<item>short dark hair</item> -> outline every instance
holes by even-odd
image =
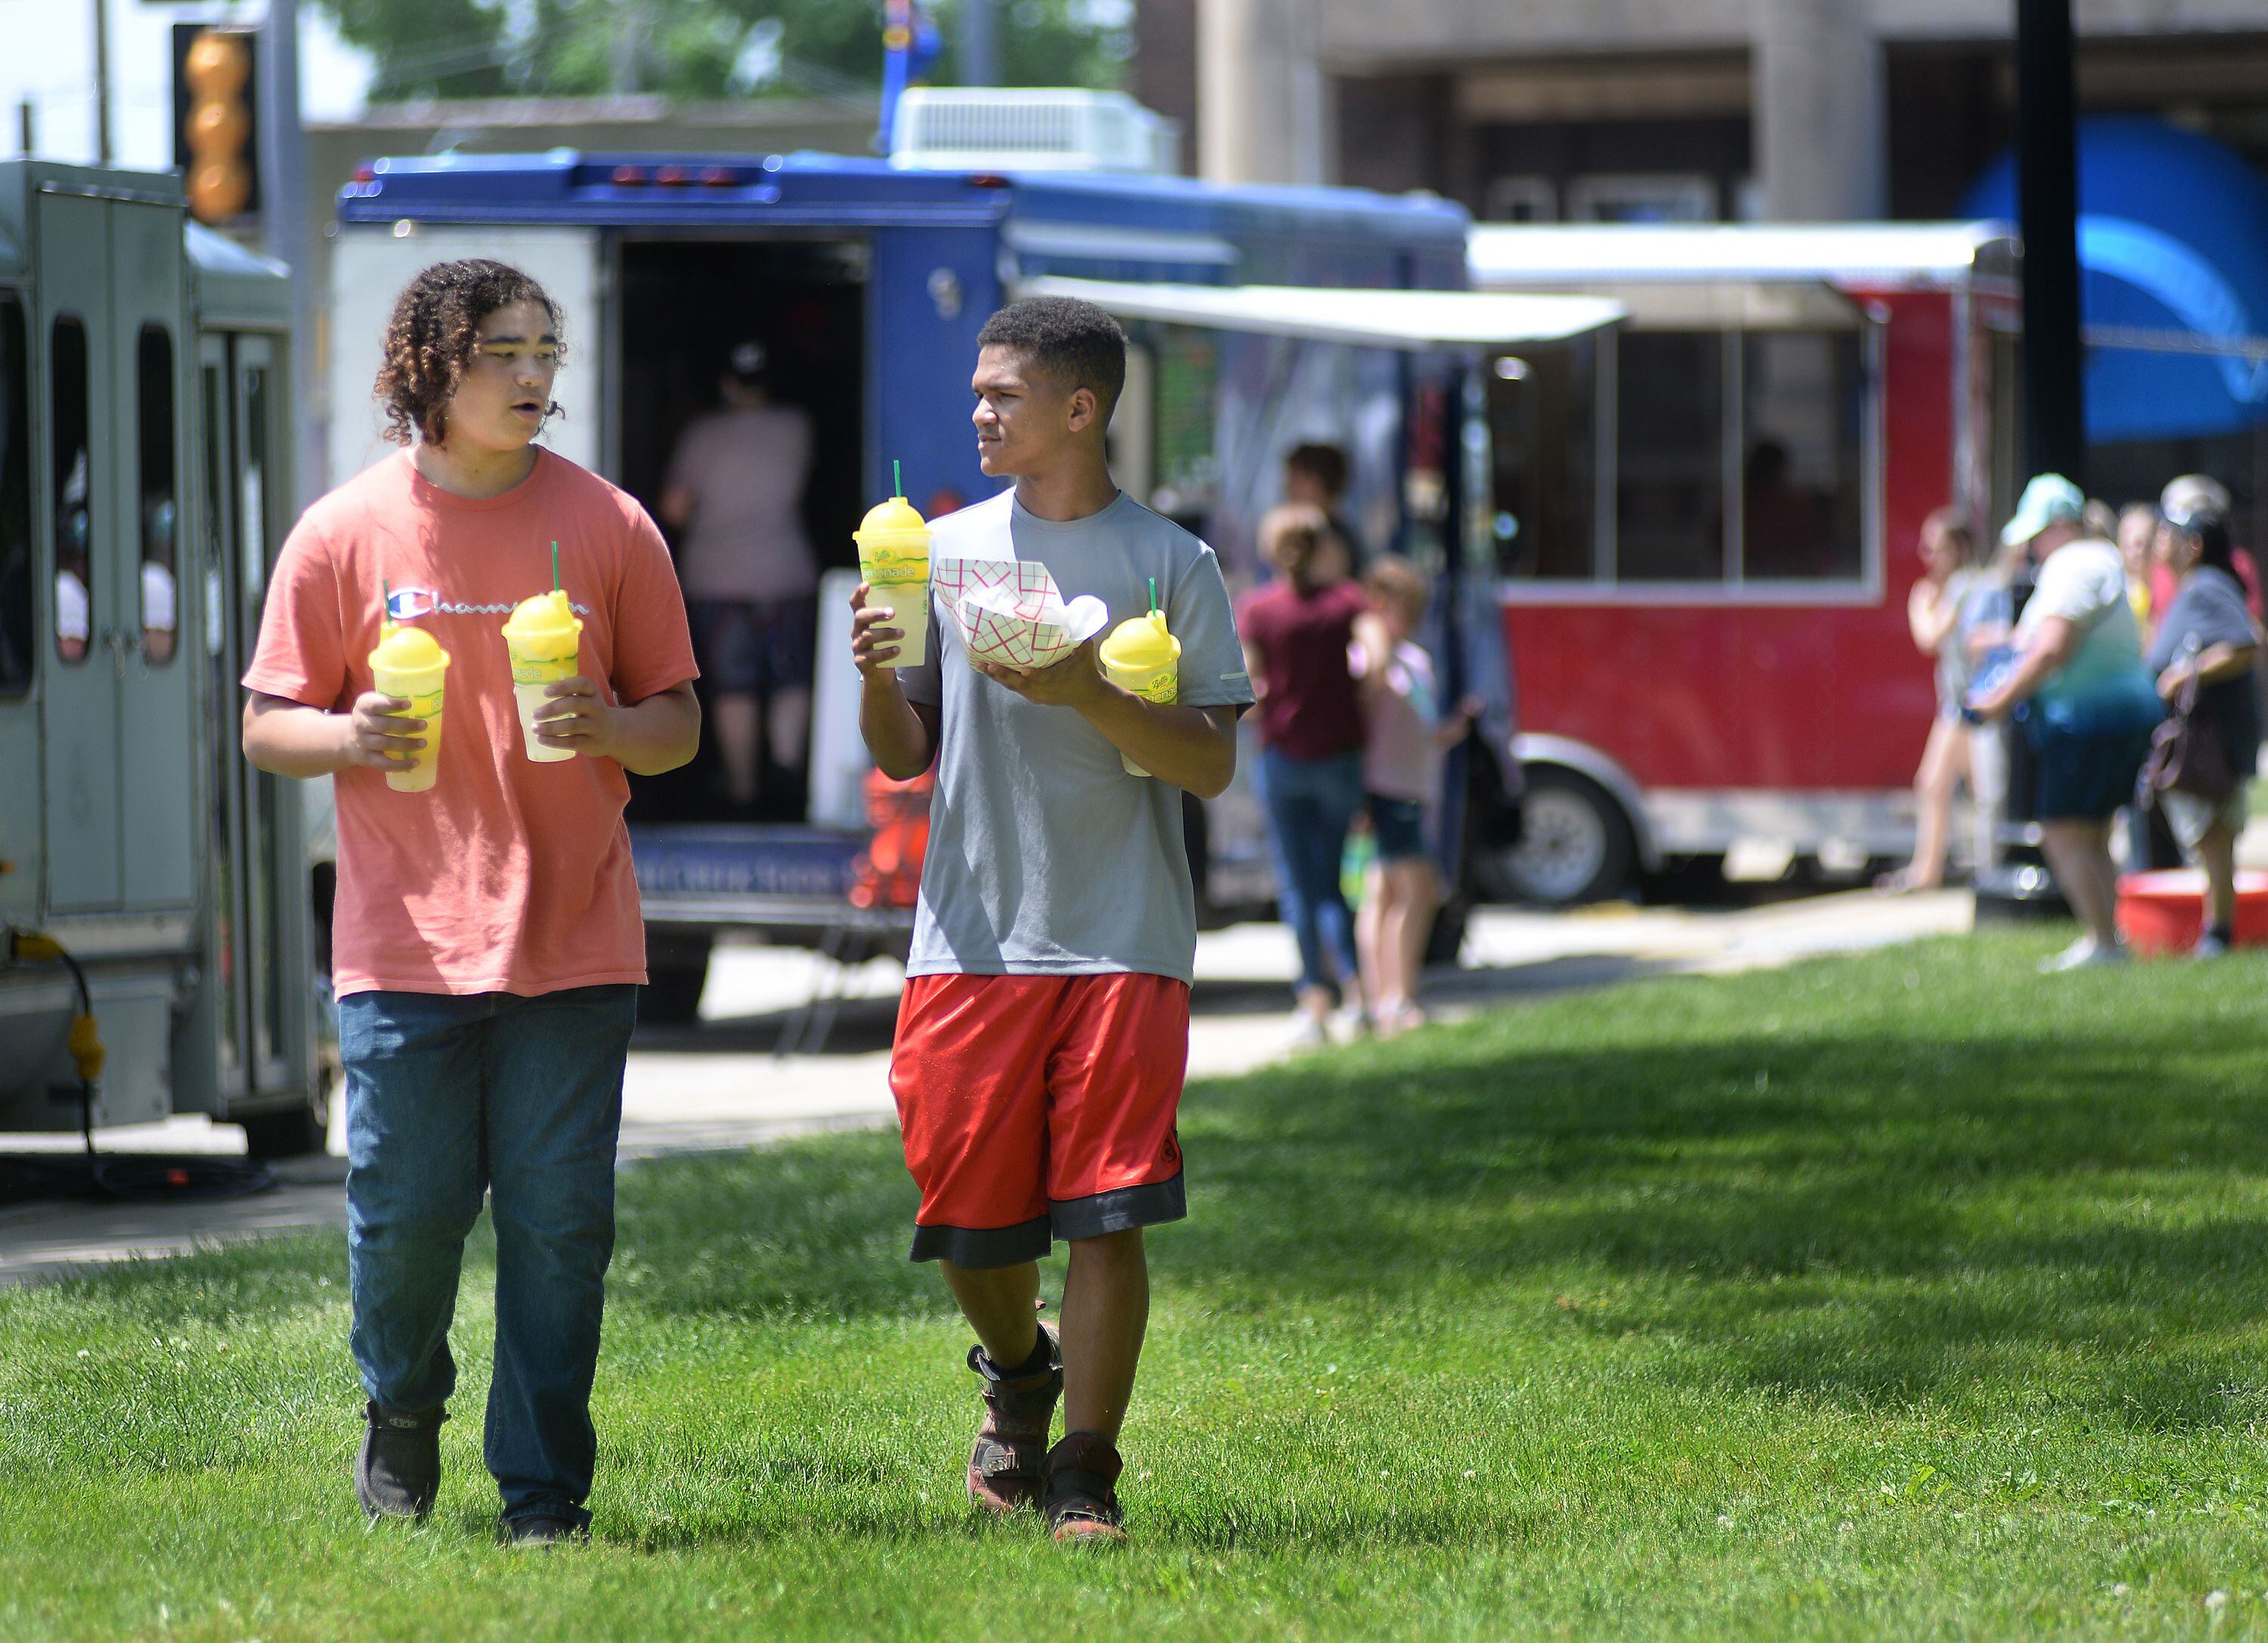
[[[438,445],[446,439],[446,403],[460,386],[477,349],[479,326],[499,309],[525,301],[544,311],[556,336],[563,331],[559,309],[537,281],[519,269],[489,259],[467,259],[431,265],[416,276],[399,295],[388,321],[374,393],[386,409],[386,438],[398,444],[409,445],[414,432]],[[560,411],[556,402],[547,408],[547,416]],[[564,361],[563,337],[557,356]]]
[[[1072,388],[1086,387],[1096,395],[1105,421],[1124,387],[1126,337],[1114,318],[1096,305],[1077,298],[1042,297],[1020,299],[994,313],[979,330],[976,345],[1009,347],[1023,354],[1045,372]]]
[[[1334,499],[1344,494],[1348,482],[1351,465],[1345,451],[1337,445],[1308,441],[1293,446],[1284,458],[1285,468],[1308,475]]]

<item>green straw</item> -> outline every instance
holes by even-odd
[[[1149,608],[1152,614],[1156,614],[1159,608],[1158,605],[1155,577],[1148,578],[1149,595]]]
[[[390,584],[382,578],[381,586],[381,629],[390,622]]]
[[[560,590],[559,554],[559,545],[556,540],[550,543],[555,593]]]
[[[894,496],[902,497],[904,493],[902,484],[901,463],[895,458],[893,462],[894,478]]]

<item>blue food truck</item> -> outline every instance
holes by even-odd
[[[456,155],[370,160],[338,196],[328,330],[328,472],[335,484],[386,453],[370,394],[387,308],[416,269],[474,254],[511,260],[539,277],[564,308],[568,357],[549,443],[656,507],[678,433],[712,402],[724,358],[746,340],[768,349],[773,395],[808,412],[816,448],[802,505],[808,536],[833,573],[822,590],[811,758],[801,785],[759,814],[732,810],[707,760],[642,787],[630,813],[655,976],[650,1014],[690,1018],[716,932],[739,927],[815,943],[861,927],[847,910],[853,862],[866,843],[845,602],[854,526],[902,466],[908,494],[929,515],[988,496],[968,417],[976,329],[1001,304],[1024,294],[1083,295],[1119,314],[1130,334],[1129,382],[1111,427],[1114,468],[1127,490],[1213,542],[1234,586],[1255,580],[1254,527],[1279,495],[1281,457],[1302,440],[1338,444],[1352,459],[1344,513],[1363,549],[1403,552],[1435,578],[1432,649],[1451,692],[1488,704],[1481,731],[1452,756],[1443,812],[1451,858],[1508,845],[1516,827],[1509,691],[1493,583],[1484,372],[1616,322],[1620,307],[1601,298],[1467,291],[1467,215],[1440,199],[1327,188],[1225,188],[1169,176],[1031,170],[933,170],[841,156],[608,155],[557,151],[526,156]],[[1189,807],[1193,854],[1209,918],[1265,909],[1272,896],[1257,807],[1243,781],[1219,802]],[[864,936],[887,939],[887,909],[864,915]]]

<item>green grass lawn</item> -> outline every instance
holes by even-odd
[[[630,1169],[597,1403],[602,1447],[594,1545],[548,1558],[499,1551],[477,1443],[490,1320],[486,1246],[475,1253],[458,1326],[460,1388],[440,1513],[423,1529],[362,1527],[348,1473],[359,1428],[341,1240],[309,1235],[0,1294],[0,1639],[939,1638],[1837,1637],[2268,1634],[2268,1090],[2263,1053],[2268,965],[2252,958],[2039,978],[2031,965],[2067,932],[1955,940],[1735,979],[1656,982],[1513,1008],[1473,1024],[1191,1089],[1184,1116],[1193,1219],[1152,1237],[1158,1306],[1126,1450],[1130,1551],[1072,1558],[1019,1523],[972,1522],[960,1485],[976,1400],[940,1285],[903,1259],[912,1196],[890,1135],[843,1137]]]

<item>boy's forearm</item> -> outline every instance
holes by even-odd
[[[909,780],[928,770],[936,750],[930,729],[895,678],[879,674],[866,675],[862,683],[859,725],[862,737],[879,770],[894,780]]]
[[[350,717],[306,704],[276,703],[264,705],[257,698],[247,705],[242,731],[242,749],[248,762],[264,772],[294,778],[307,779],[335,774],[353,765]]]
[[[1156,777],[1207,799],[1226,789],[1233,776],[1236,754],[1235,716],[1233,707],[1204,708],[1152,703],[1106,681],[1101,690],[1080,705],[1079,712],[1130,760]]]
[[[689,689],[672,689],[618,708],[615,757],[627,771],[640,776],[655,776],[681,767],[690,762],[698,750],[701,717],[698,703]]]

